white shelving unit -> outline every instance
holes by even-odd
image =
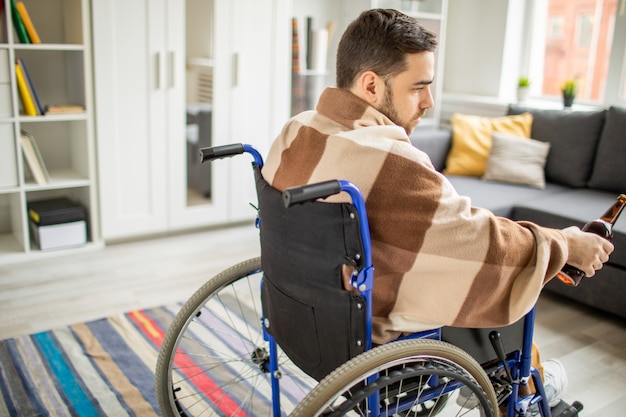
[[[88,0],[50,0],[46,1],[22,0],[41,40],[39,44],[21,43],[14,28],[11,12],[11,1],[6,0],[0,18],[0,264],[101,246],[95,173],[94,128],[91,57],[90,16],[90,4]],[[84,204],[88,214],[88,244],[80,248],[42,252],[31,241],[27,209],[29,202],[60,196],[65,196]],[[86,108],[84,113],[29,116],[24,114],[17,86],[15,64],[17,58],[23,61],[42,106],[56,104],[77,104]],[[20,133],[23,129],[33,135],[50,175],[50,181],[39,186],[31,177],[21,150]]]

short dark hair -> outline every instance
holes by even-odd
[[[337,50],[336,77],[337,88],[350,88],[358,75],[365,71],[370,70],[384,78],[395,75],[405,70],[407,66],[406,54],[435,50],[437,45],[436,35],[422,26],[418,21],[398,11],[390,9],[371,9],[364,12],[348,26],[341,39]]]

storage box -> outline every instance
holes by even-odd
[[[63,197],[53,199],[30,202],[28,203],[30,229],[33,240],[41,250],[46,250],[79,246],[86,244],[87,238],[86,209],[78,203],[74,202],[67,198]]]

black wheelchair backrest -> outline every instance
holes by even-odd
[[[262,176],[259,168],[255,167],[256,184],[259,201],[261,252],[261,259],[264,276],[262,291],[262,300],[266,329],[295,364],[312,377],[319,380],[343,363],[365,350],[365,325],[366,313],[364,299],[358,293],[344,289],[343,275],[352,269],[361,267],[362,246],[359,233],[358,213],[350,203],[308,202],[286,208],[283,202],[282,193],[268,184]]]

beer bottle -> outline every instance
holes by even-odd
[[[613,206],[608,209],[600,218],[589,222],[581,229],[586,232],[594,233],[610,241],[613,239],[613,226],[617,220],[626,205],[626,194],[621,194],[617,199]],[[567,263],[557,275],[558,278],[565,283],[571,286],[577,286],[585,275],[585,273],[574,267],[568,264]]]

